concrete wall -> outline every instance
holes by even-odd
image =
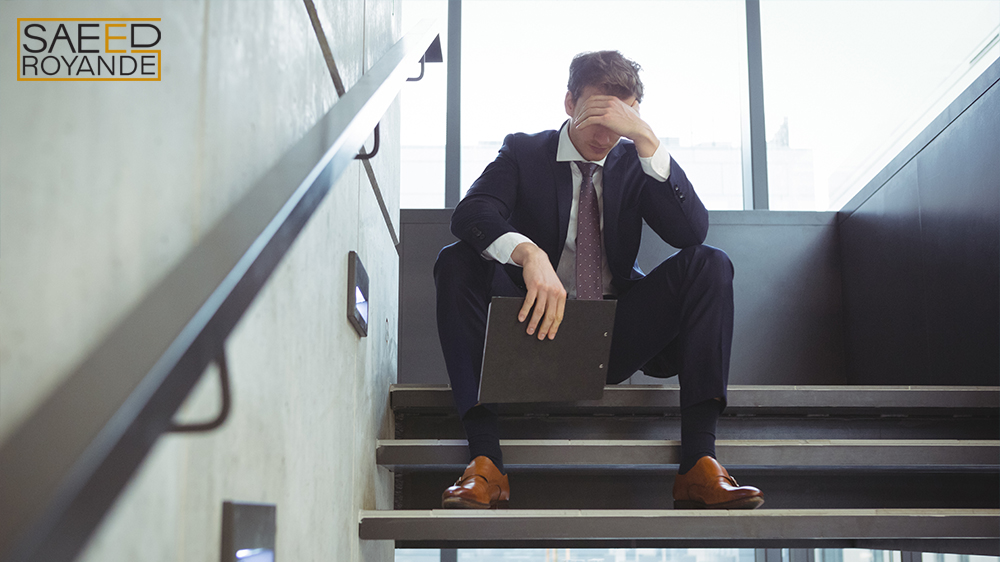
[[[848,337],[849,381],[859,384],[939,384],[998,385],[1000,370],[1000,157],[1000,61],[996,62],[842,210],[841,228]]]
[[[735,320],[730,384],[844,384],[846,380],[844,353],[844,323],[837,230],[834,213],[759,211],[711,211],[707,243],[724,249],[733,260],[736,273],[734,280]],[[400,298],[399,383],[448,384],[448,380],[437,334],[432,267],[439,248],[456,240],[449,231],[450,210],[403,210]],[[662,242],[647,226],[638,258],[641,267],[648,272],[676,250]],[[677,379],[655,379],[638,373],[629,380],[633,384],[677,384]]]
[[[121,2],[0,2],[0,26],[13,31],[18,17],[161,17],[163,77],[159,82],[16,82],[14,40],[0,44],[0,304],[0,440],[4,439],[123,316],[298,138],[334,104],[337,97],[302,0]],[[221,430],[201,436],[162,437],[88,545],[81,560],[205,561],[218,559],[223,500],[277,504],[277,557],[282,560],[390,560],[392,543],[358,541],[357,510],[392,507],[392,475],[374,465],[375,438],[391,435],[386,389],[395,381],[398,261],[364,170],[357,164],[341,178],[227,342],[234,395],[232,418]],[[348,88],[401,36],[399,0],[317,0],[317,7],[339,69]],[[345,319],[344,297],[348,251],[358,250],[372,278],[369,338],[359,339]],[[381,122],[382,149],[372,164],[393,215],[398,213],[399,109],[395,102]],[[206,375],[182,410],[185,422],[210,417],[217,406],[218,387],[214,376]]]

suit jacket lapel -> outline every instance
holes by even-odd
[[[617,229],[622,200],[621,185],[621,174],[617,165],[623,148],[620,142],[607,156],[603,172],[603,189],[602,193],[603,205],[603,226],[604,252],[608,257],[609,265],[611,265],[611,255],[608,248],[616,248],[618,237]]]

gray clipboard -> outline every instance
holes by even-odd
[[[554,339],[541,341],[537,337],[526,334],[527,321],[519,323],[517,317],[524,298],[493,297],[489,309],[478,400],[482,403],[508,403],[559,402],[601,399],[605,385],[613,331],[616,300],[567,300],[563,320]]]

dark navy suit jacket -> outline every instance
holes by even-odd
[[[547,253],[555,269],[565,244],[572,200],[571,162],[556,162],[559,131],[551,130],[531,135],[518,133],[506,137],[497,157],[483,172],[454,211],[451,226],[452,233],[481,253],[503,233],[520,231]],[[607,156],[603,173],[604,248],[613,277],[613,284],[619,293],[625,293],[643,274],[636,262],[640,244],[643,219],[667,243],[678,249],[704,243],[708,228],[708,214],[680,166],[671,158],[668,182],[658,182],[643,171],[635,145],[623,138]],[[511,279],[523,288],[523,279],[520,267],[506,266]]]

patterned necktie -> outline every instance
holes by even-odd
[[[600,213],[596,191],[593,182],[593,175],[599,164],[580,162],[576,162],[583,176],[580,192],[576,246],[576,287],[577,299],[586,300],[599,300],[603,298],[602,259],[602,243],[600,223]]]

